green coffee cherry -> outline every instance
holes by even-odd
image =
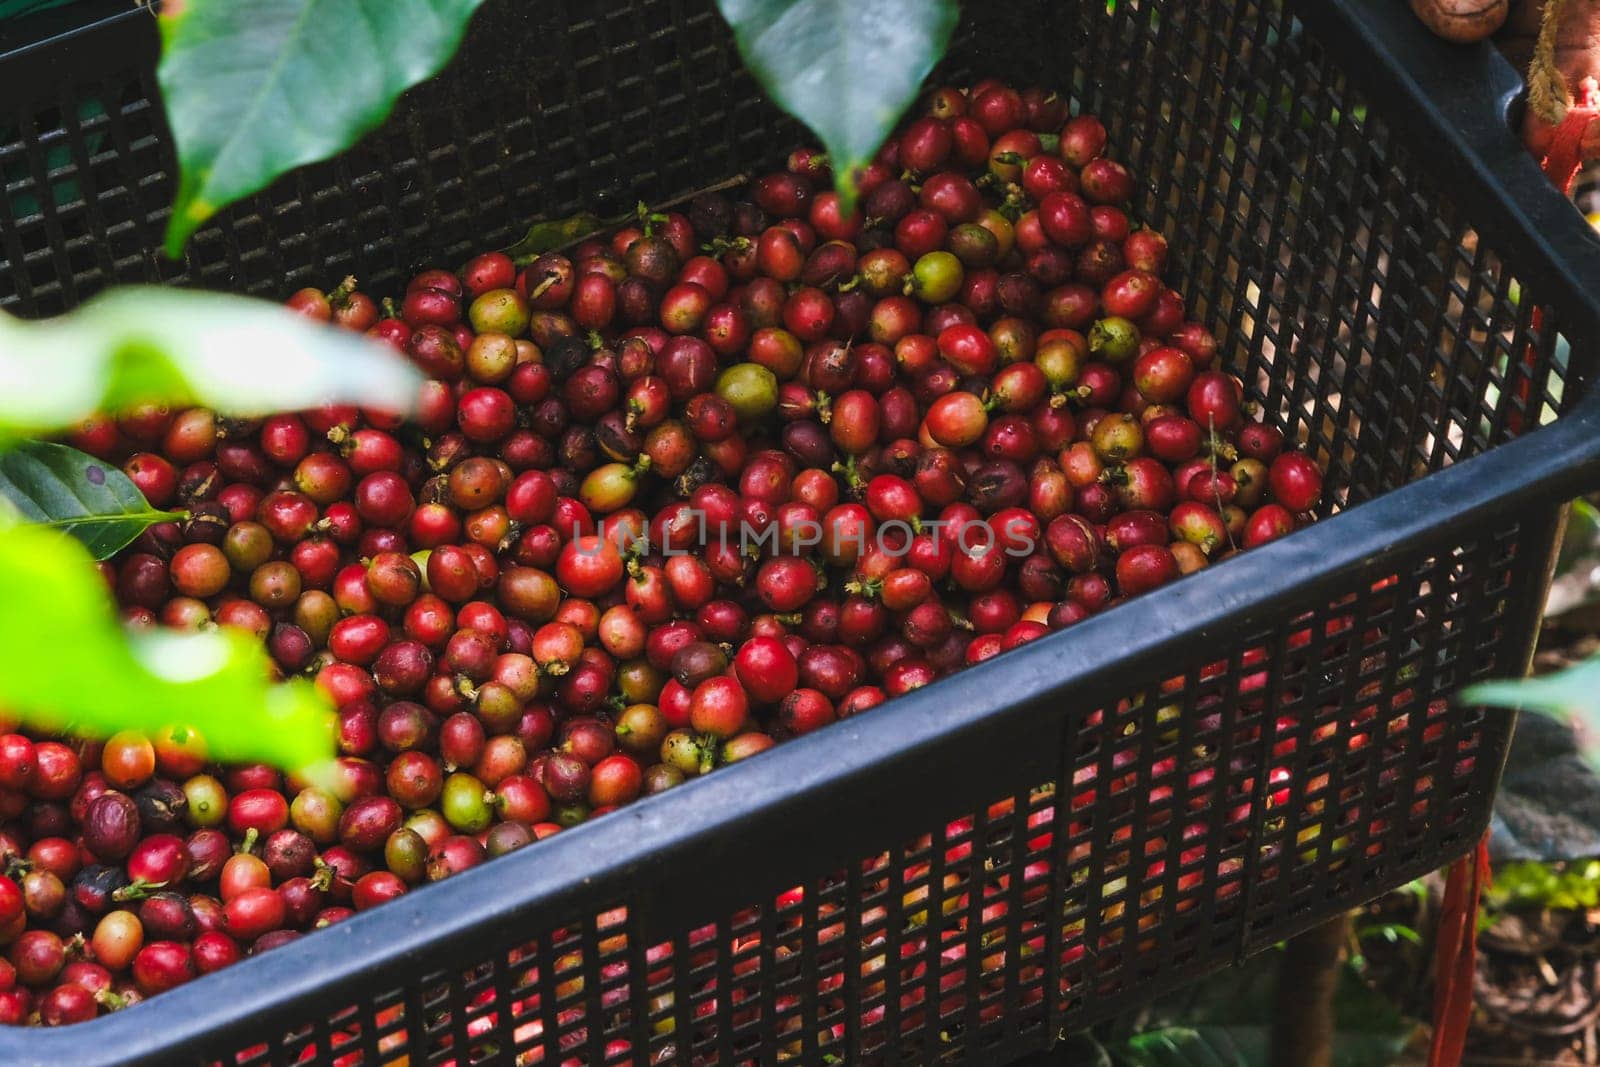
[[[716,384],[716,393],[731,406],[742,423],[749,423],[766,415],[776,407],[778,394],[778,381],[772,371],[758,364],[747,362],[728,367],[720,375]]]
[[[1089,332],[1090,351],[1107,362],[1115,364],[1125,362],[1135,357],[1138,353],[1141,338],[1137,326],[1128,319],[1116,316],[1109,316],[1094,323]]]

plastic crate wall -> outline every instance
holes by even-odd
[[[623,1063],[648,1046],[654,1063],[1005,1061],[1428,870],[1469,847],[1484,827],[1510,721],[1445,707],[1440,699],[1470,679],[1522,669],[1558,516],[1551,507],[1419,540],[1368,568],[1269,591],[1252,623],[1095,668],[1075,663],[1068,636],[1057,675],[1019,668],[1016,691],[1048,693],[1062,671],[1083,670],[1084,685],[1009,732],[962,730],[871,775],[840,782],[813,822],[752,808],[747,841],[646,860],[533,907],[507,877],[500,922],[326,990],[314,1010],[272,1011],[186,1043],[184,1057],[239,1062],[469,1063]],[[1552,419],[1564,402],[1552,308],[1537,334],[1530,319],[1536,300],[1317,44],[1277,4],[1140,2],[968,5],[950,71],[1052,85],[1108,121],[1113,154],[1142,177],[1134,213],[1166,234],[1174,252],[1169,273],[1269,415],[1329,465],[1329,511],[1369,499]],[[511,242],[531,219],[659,201],[781,157],[799,133],[761,100],[711,5],[703,0],[613,0],[601,5],[492,3],[479,15],[463,57],[353,153],[297,173],[203,229],[183,266],[157,258],[171,185],[171,155],[153,95],[153,33],[88,38],[74,60],[84,79],[13,76],[0,101],[0,174],[13,213],[0,212],[0,307],[30,315],[58,312],[112,281],[168,280],[273,296],[356,272],[373,292],[393,291],[408,271]],[[940,685],[957,711],[983,699],[963,676]],[[1128,613],[1183,611],[1182,585]],[[644,803],[639,832],[670,834]],[[716,797],[718,775],[689,788]]]
[[[731,48],[725,24],[710,4],[671,0],[632,0],[595,5],[560,0],[537,5],[492,4],[477,17],[448,75],[413,90],[386,127],[334,161],[300,170],[263,194],[225,213],[192,242],[185,265],[161,258],[160,241],[174,187],[173,157],[154,82],[154,29],[133,24],[119,39],[94,38],[80,53],[85,80],[15,79],[0,127],[0,173],[17,219],[0,218],[0,307],[29,315],[59,312],[111,282],[168,280],[272,297],[353,270],[373,292],[397,287],[406,271],[513,242],[535,218],[627,211],[640,199],[656,202],[752,167],[799,134],[762,99]]]

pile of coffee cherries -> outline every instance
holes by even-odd
[[[823,155],[806,149],[734,194],[710,193],[607,235],[519,262],[498,251],[414,276],[404,292],[380,301],[347,283],[292,295],[295,311],[382,339],[406,354],[429,376],[411,420],[340,406],[240,421],[202,410],[149,407],[84,424],[71,443],[124,469],[154,505],[187,509],[186,520],[154,527],[104,569],[131,626],[235,627],[260,637],[283,675],[312,677],[337,708],[340,757],[332,785],[313,786],[266,766],[213,766],[194,733],[120,734],[102,743],[37,737],[0,723],[0,1022],[65,1024],[149,996],[634,801],[853,715],[1295,529],[1320,505],[1323,472],[1269,423],[1252,420],[1241,382],[1218,364],[1218,343],[1163,280],[1168,243],[1128,218],[1136,179],[1106,152],[1105,127],[1045,93],[988,83],[938,90],[859,176],[859,203],[847,211]]]

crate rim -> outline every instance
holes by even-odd
[[[1426,32],[1410,11],[1383,0],[1283,0],[1293,8],[1293,18],[1372,55],[1374,63],[1353,73],[1372,99],[1382,99],[1385,120],[1423,135],[1441,160],[1433,165],[1440,174],[1462,170],[1474,178],[1452,191],[1478,217],[1502,213],[1515,225],[1484,230],[1520,260],[1519,270],[1551,294],[1589,339],[1600,345],[1600,292],[1584,288],[1577,279],[1600,278],[1600,235],[1574,212],[1571,202],[1545,180],[1539,166],[1514,135],[1524,102],[1522,78],[1490,44],[1452,45]],[[81,38],[97,38],[154,16],[155,0],[129,5],[128,0],[84,0],[0,25],[0,69],[17,65],[49,67],[55,52]],[[1595,370],[1587,353],[1582,363],[1574,366],[1569,387],[1586,386]],[[1492,201],[1494,211],[1480,210]]]
[[[0,23],[0,64],[7,64],[35,53],[53,50],[77,37],[102,32],[108,27],[138,19],[153,19],[155,15],[153,7],[121,0],[82,0],[78,3],[45,10],[35,14]]]
[[[1522,76],[1487,42],[1466,46],[1450,44],[1426,32],[1407,7],[1377,0],[1331,0],[1323,4],[1291,0],[1298,18],[1358,52],[1368,52],[1375,62],[1350,73],[1372,99],[1381,99],[1384,120],[1418,135],[1416,143],[1428,145],[1435,174],[1468,173],[1473,178],[1450,189],[1472,217],[1504,216],[1512,225],[1482,228],[1507,255],[1518,260],[1518,272],[1536,281],[1549,303],[1561,306],[1564,318],[1559,328],[1575,327],[1590,346],[1600,344],[1600,293],[1582,284],[1587,279],[1600,279],[1600,237],[1564,194],[1554,188],[1516,134],[1525,102]],[[1574,350],[1573,383],[1586,387],[1593,373],[1594,352]]]
[[[378,972],[393,976],[408,963],[427,975],[426,950],[445,939],[460,947],[494,943],[509,910],[571,909],[585,900],[598,907],[669,851],[743,840],[752,828],[782,826],[793,813],[827,808],[829,792],[896,765],[910,764],[957,733],[977,738],[996,722],[1062,715],[1053,702],[1069,693],[1086,704],[1113,673],[1137,664],[1156,665],[1186,638],[1226,625],[1264,621],[1293,596],[1328,587],[1452,526],[1555,503],[1600,485],[1600,398],[1584,394],[1568,414],[1542,428],[1332,516],[1315,525],[1139,598],[1141,626],[1129,633],[1126,612],[1111,610],[857,717],[781,746],[748,765],[735,765],[434,885],[425,885],[384,906],[121,1011],[61,1029],[0,1028],[0,1060],[10,1064],[122,1064],[170,1062],[173,1049],[213,1050],[242,1034],[291,1025],[308,1004],[335,1005]],[[1442,168],[1464,168],[1474,177],[1460,190],[1464,201],[1494,196],[1516,231],[1494,235],[1578,331],[1568,387],[1587,394],[1593,341],[1600,337],[1600,295],[1583,291],[1579,278],[1600,278],[1600,242],[1568,201],[1551,188],[1510,130],[1521,87],[1516,74],[1490,46],[1454,47],[1428,37],[1405,9],[1386,0],[1325,0],[1296,15],[1320,32],[1358,43],[1373,59],[1358,73],[1370,95],[1385,97],[1385,119],[1428,135]],[[0,65],[149,13],[136,8],[81,22],[93,2],[37,16],[78,14],[79,25],[11,45],[0,34]],[[1038,679],[1041,688],[996,705],[994,681],[1002,675]],[[630,917],[643,921],[671,901],[667,893]],[[850,829],[834,845],[838,858],[849,854]],[[157,1006],[169,1009],[166,1026],[155,1028]],[[890,797],[884,806],[902,811],[915,806]],[[1064,676],[1063,656],[1080,664]]]

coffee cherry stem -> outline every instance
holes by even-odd
[[[319,857],[313,861],[314,873],[310,880],[312,887],[320,891],[326,891],[332,886],[337,870]]]
[[[825,426],[830,424],[832,419],[832,401],[830,396],[825,392],[818,390],[814,396],[814,401],[817,419],[819,423]]]
[[[126,998],[113,992],[110,988],[104,988],[93,994],[96,1002],[109,1011],[118,1011],[128,1006],[128,1002]]]
[[[327,294],[330,305],[336,309],[344,307],[358,286],[357,278],[353,275],[347,275],[336,287]]]
[[[667,221],[667,216],[663,212],[654,211],[643,200],[636,203],[635,216],[645,236],[653,236],[656,227]]]
[[[1219,458],[1225,462],[1231,463],[1238,459],[1238,452],[1235,446],[1225,440],[1217,434],[1213,425],[1208,428],[1204,444],[1205,450],[1212,464],[1213,473],[1216,469],[1216,463]]]
[[[143,900],[153,894],[167,888],[167,881],[155,882],[148,882],[141,879],[113,891],[112,899],[117,902],[122,902]]]
[[[755,245],[749,238],[741,236],[733,238],[719,236],[711,241],[701,245],[700,250],[708,255],[718,258],[725,256],[728,252],[741,253],[748,253]]]
[[[719,741],[716,736],[709,734],[702,734],[697,739],[700,755],[699,773],[703,775],[708,774],[716,768]]]
[[[530,290],[528,298],[530,303],[541,297],[560,281],[562,275],[552,272],[546,272],[541,282]]]
[[[1218,471],[1217,461],[1219,454],[1227,461],[1231,462],[1237,458],[1237,452],[1232,445],[1220,440],[1216,431],[1214,414],[1208,414],[1206,442],[1211,472],[1214,504],[1219,515],[1223,514],[1224,503],[1221,498],[1219,482],[1216,476]],[[1239,548],[1235,541],[1231,529],[1224,523],[1224,531],[1227,537],[1230,550],[1235,551]],[[1202,546],[1208,557],[1214,546]]]
[[[848,490],[852,498],[860,499],[865,490],[865,481],[858,467],[855,455],[851,455],[842,463],[835,461],[830,470],[843,476],[846,482]]]
[[[502,554],[509,552],[515,547],[524,529],[524,525],[513,520],[507,523],[506,532],[496,543],[495,548],[496,552]]]
[[[853,578],[845,583],[845,591],[850,594],[864,597],[870,599],[876,599],[880,594],[882,587],[882,580],[875,578],[869,579]]]

